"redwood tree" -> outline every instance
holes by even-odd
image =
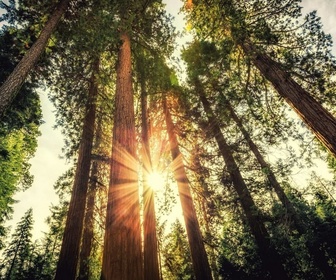
[[[85,210],[91,162],[91,157],[94,134],[94,129],[96,113],[96,100],[98,93],[98,89],[96,77],[99,70],[99,60],[96,60],[93,64],[93,68],[90,81],[89,93],[85,115],[83,123],[83,127],[79,151],[74,183],[71,196],[63,238],[55,279],[75,279],[76,277],[80,248]]]
[[[234,121],[239,129],[242,133],[250,149],[254,155],[258,162],[261,168],[266,175],[269,182],[286,211],[295,228],[302,237],[308,230],[307,226],[305,224],[301,219],[299,214],[294,207],[292,203],[288,198],[285,192],[276,177],[272,169],[263,156],[260,151],[258,147],[254,142],[245,128],[241,120],[236,113],[228,100],[222,95],[223,100],[225,100],[225,106],[229,111],[230,116]],[[310,242],[306,242],[307,248],[311,256],[315,266],[320,270],[327,279],[335,277],[335,273],[333,269],[329,264],[328,260],[322,248],[317,245],[311,245]]]
[[[143,179],[143,204],[144,209],[143,218],[144,242],[144,279],[160,280],[158,256],[158,243],[156,229],[156,221],[154,197],[154,191],[148,184],[147,176],[152,170],[152,166],[149,142],[148,124],[147,95],[145,81],[142,73],[140,73],[141,95],[141,109],[142,139]]]
[[[185,222],[186,228],[191,254],[194,271],[197,280],[201,280],[212,279],[211,271],[204,245],[200,228],[193,203],[193,201],[188,180],[183,162],[176,135],[174,129],[175,129],[165,97],[162,102],[170,146],[171,153],[175,168],[173,170],[175,179],[178,186],[178,191],[181,202],[182,209]]]
[[[140,215],[139,196],[138,191],[136,149],[134,109],[132,81],[131,41],[128,32],[121,32],[120,38],[122,43],[119,49],[118,56],[114,119],[112,146],[112,153],[110,179],[108,194],[107,209],[105,229],[104,247],[102,273],[101,278],[104,280],[139,280],[143,279],[143,274],[140,221]]]
[[[331,114],[301,86],[292,78],[289,73],[285,71],[281,65],[272,59],[266,54],[258,51],[256,47],[250,43],[245,42],[240,44],[245,53],[252,61],[266,79],[269,80],[277,91],[294,110],[315,135],[324,146],[336,157],[336,118]]]
[[[242,64],[241,53],[248,59],[273,86],[280,96],[288,103],[321,143],[336,157],[336,118],[323,107],[318,99],[314,97],[313,92],[309,92],[293,78],[294,68],[302,65],[311,64],[311,57],[316,60],[322,58],[320,65],[329,65],[331,69],[335,69],[335,61],[331,56],[327,49],[322,56],[314,56],[311,50],[320,48],[312,34],[317,33],[319,28],[315,21],[299,35],[295,32],[303,27],[299,18],[301,14],[299,1],[276,1],[261,3],[263,1],[252,1],[248,3],[232,0],[224,1],[212,0],[210,1],[198,1],[189,14],[198,36],[202,39],[211,36],[213,41],[224,46],[238,57],[237,61]],[[330,75],[324,73],[323,69],[316,74],[306,69],[303,76],[301,72],[297,77],[308,77],[311,84],[317,83],[318,76],[326,75],[325,79],[330,79]],[[310,45],[293,45],[293,41],[304,42],[305,37],[311,36]],[[320,32],[317,36],[318,40],[327,40],[325,35]],[[295,51],[297,56],[292,57],[288,54]],[[287,64],[286,57],[290,57]],[[305,83],[304,78],[300,82]],[[295,61],[293,66],[291,60]]]
[[[5,111],[9,106],[12,102],[25,80],[27,76],[37,62],[39,58],[45,49],[47,45],[49,39],[52,33],[56,27],[62,16],[66,10],[69,4],[70,0],[61,0],[57,6],[44,27],[41,32],[37,40],[27,52],[0,88],[0,116],[2,116]]]
[[[216,140],[220,152],[223,158],[230,176],[233,185],[239,197],[241,205],[246,217],[252,233],[255,238],[259,251],[260,259],[261,257],[265,269],[269,271],[273,279],[289,279],[282,264],[283,262],[281,258],[275,249],[271,242],[269,233],[268,233],[261,216],[258,212],[253,199],[245,183],[238,166],[233,156],[230,148],[225,139],[218,122],[213,113],[209,102],[206,97],[201,84],[199,80],[195,80],[195,85],[206,114],[207,116],[211,134]]]

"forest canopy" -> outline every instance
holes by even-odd
[[[174,1],[183,19],[183,31],[176,27],[174,17],[167,12],[167,0],[110,1],[55,0],[49,1],[9,0],[1,2],[0,69],[0,279],[112,280],[213,279],[334,279],[336,275],[336,191],[335,187],[336,163],[336,62],[331,35],[325,33],[319,14],[315,10],[304,15],[301,0],[275,1],[202,0]],[[62,132],[64,139],[62,154],[69,167],[52,186],[44,186],[57,195],[58,200],[52,203],[46,222],[48,229],[39,240],[33,241],[34,215],[32,201],[23,201],[30,206],[11,232],[7,224],[11,221],[16,203],[15,194],[30,188],[34,179],[30,172],[31,160],[36,151],[43,121],[40,92],[46,93],[55,110],[56,128]],[[191,39],[183,44],[183,38],[188,35]]]

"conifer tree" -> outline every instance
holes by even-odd
[[[162,102],[169,139],[171,153],[174,164],[174,176],[177,183],[183,214],[185,220],[186,228],[191,254],[194,271],[196,279],[212,279],[211,271],[204,245],[201,232],[192,197],[188,180],[177,140],[174,129],[174,125],[171,116],[165,97]]]
[[[74,183],[67,218],[58,265],[55,279],[63,279],[66,277],[69,279],[75,279],[76,277],[80,248],[85,210],[89,177],[91,162],[91,156],[93,144],[96,113],[96,102],[98,93],[97,76],[99,72],[99,60],[95,59],[92,65],[92,70],[86,110],[83,123],[83,128]]]
[[[70,0],[61,0],[56,7],[53,13],[44,27],[41,32],[38,39],[36,41],[17,65],[13,71],[0,88],[0,114],[1,118],[5,111],[10,105],[20,89],[26,78],[29,73],[37,62],[42,53],[45,49],[47,45],[49,39],[51,35],[68,6]]]
[[[25,279],[25,275],[29,268],[30,264],[30,260],[32,248],[32,243],[33,215],[33,211],[30,207],[26,212],[17,225],[16,229],[12,235],[11,240],[4,252],[4,258],[2,262],[1,268],[3,276],[3,279],[11,280],[12,279]]]
[[[294,0],[287,3],[273,2],[269,4],[252,1],[246,5],[240,1],[231,0],[224,3],[217,0],[211,1],[198,1],[189,14],[189,18],[198,34],[201,38],[205,38],[210,30],[215,42],[222,42],[228,45],[232,52],[241,50],[245,55],[246,59],[251,62],[272,85],[279,94],[292,108],[323,145],[329,150],[332,155],[336,156],[336,143],[335,139],[336,129],[336,118],[321,105],[321,101],[314,97],[313,92],[309,92],[295,79],[295,62],[304,66],[312,55],[307,50],[308,46],[304,45],[297,46],[301,51],[301,55],[286,55],[291,51],[281,46],[282,41],[287,47],[286,38],[293,37],[299,42],[304,41],[303,37],[309,32],[309,36],[320,31],[315,22],[306,31],[299,35],[294,32],[300,28],[298,19],[300,14],[299,1]],[[326,50],[323,57],[314,56],[315,60],[329,58],[328,65],[335,70],[335,61],[330,54],[330,50]],[[317,77],[323,75],[323,71],[317,74],[308,74],[309,69],[303,74],[309,76],[313,83],[317,82]],[[320,44],[311,39],[309,47],[320,48],[313,43]],[[294,60],[294,66],[286,64],[286,60]],[[319,32],[319,39],[324,40],[325,35]],[[281,21],[277,20],[279,16],[283,17]],[[302,55],[306,51],[308,55]],[[280,54],[277,58],[276,52]],[[275,59],[270,56],[275,56]],[[330,79],[330,76],[325,78]]]

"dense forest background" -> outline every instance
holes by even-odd
[[[0,221],[1,279],[333,279],[336,273],[335,234],[336,223],[335,174],[336,135],[335,104],[336,63],[331,36],[325,33],[317,12],[301,13],[301,1],[189,1],[182,3],[178,30],[161,1],[133,1],[127,3],[111,1],[51,1],[11,1],[1,1],[2,8],[0,98],[0,168],[1,216]],[[25,196],[33,183],[33,173],[44,174],[39,184],[45,187],[34,194],[34,202]],[[51,110],[55,110],[55,127],[63,136],[54,136],[54,131],[41,129],[43,122],[51,122]],[[46,201],[50,209],[41,233],[41,224],[34,224],[34,217],[46,215],[40,206]],[[49,141],[42,151],[43,157],[33,158],[42,136]],[[59,149],[62,144],[62,159],[51,160],[50,152]],[[17,204],[25,211],[15,220],[12,215]],[[189,40],[181,50],[180,45],[186,28]],[[52,176],[64,168],[63,173],[57,180]],[[42,114],[41,103],[48,111]],[[62,137],[66,143],[57,144]]]

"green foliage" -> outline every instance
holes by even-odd
[[[192,268],[190,251],[185,230],[180,222],[177,220],[171,225],[171,231],[166,237],[164,246],[162,250],[162,254],[164,258],[164,278],[168,280],[190,280],[195,279]]]
[[[33,179],[29,172],[30,165],[28,161],[34,155],[37,145],[37,138],[39,134],[38,128],[41,123],[42,116],[39,97],[35,90],[37,84],[33,82],[26,82],[23,86],[11,105],[2,118],[0,126],[0,171],[2,175],[0,179],[0,237],[5,236],[6,231],[2,224],[11,217],[12,209],[14,202],[12,198],[14,194],[17,190],[26,190],[31,184]],[[16,37],[11,33],[9,28],[4,26],[0,32],[0,84],[14,68],[16,63],[21,56],[20,51],[20,47],[16,46]],[[0,242],[0,248],[4,245]]]
[[[31,237],[32,239],[33,219],[33,212],[31,207],[21,219],[12,235],[10,243],[6,247],[3,254],[3,259],[1,267],[1,273],[4,279],[27,279],[26,274],[30,265],[30,260],[32,252],[32,244]]]

